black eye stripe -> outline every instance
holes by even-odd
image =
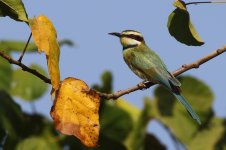
[[[123,35],[120,37],[127,37],[133,39],[134,39],[141,42],[144,41],[143,37],[139,36],[140,35],[129,34],[127,35]]]

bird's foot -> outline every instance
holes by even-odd
[[[142,82],[137,85],[139,86],[141,90],[145,90],[149,88],[149,87],[153,84],[149,81],[146,80]]]

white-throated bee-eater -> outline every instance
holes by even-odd
[[[160,84],[162,85],[171,91],[174,96],[183,104],[194,120],[195,119],[200,125],[201,123],[200,119],[198,116],[193,110],[189,104],[186,100],[181,94],[181,87],[180,89],[181,84],[167,69],[166,65],[163,62],[158,55],[147,46],[141,33],[137,31],[131,30],[126,30],[120,33],[114,32],[108,34],[116,36],[120,38],[121,45],[123,46],[123,57],[126,63],[129,67],[136,75],[145,80],[149,81],[153,83]]]

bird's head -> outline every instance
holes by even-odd
[[[113,32],[108,34],[116,36],[120,38],[120,41],[123,47],[137,46],[143,43],[145,43],[143,36],[140,32],[132,30],[126,30],[124,31],[120,32],[122,33]]]

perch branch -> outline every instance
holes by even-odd
[[[50,79],[46,77],[37,71],[33,69],[30,68],[19,61],[15,60],[6,54],[2,51],[0,51],[0,56],[5,59],[11,64],[14,64],[21,67],[22,69],[23,70],[32,74],[36,76],[45,82],[51,84],[51,83]]]
[[[204,57],[190,64],[186,64],[181,67],[172,73],[175,76],[177,76],[191,69],[196,68],[196,69],[200,67],[203,64],[219,55],[225,52],[226,50],[226,46],[225,46],[221,48],[216,50]],[[126,94],[128,94],[135,91],[140,90],[146,89],[154,85],[156,83],[146,82],[143,81],[138,84],[137,85],[127,89],[118,91],[119,92],[109,94],[105,93],[97,92],[101,97],[107,99],[107,100],[112,99],[116,99]]]
[[[175,76],[177,76],[189,70],[194,68],[198,68],[203,64],[221,54],[225,52],[226,52],[226,46],[216,50],[204,57],[190,64],[186,64],[181,67],[172,73]],[[140,90],[146,89],[156,84],[148,81],[147,82],[143,81],[144,82],[141,82],[135,86],[128,88],[124,90],[121,90],[117,92],[108,94],[107,93],[103,93],[96,91],[101,97],[107,99],[107,100],[112,99],[116,99],[126,94],[128,94],[135,91]],[[38,72],[35,70],[28,67],[22,63],[16,60],[7,55],[2,51],[0,51],[0,56],[8,61],[10,64],[14,64],[21,67],[22,69],[23,70],[28,72],[36,76],[45,82],[51,84],[51,80]]]

